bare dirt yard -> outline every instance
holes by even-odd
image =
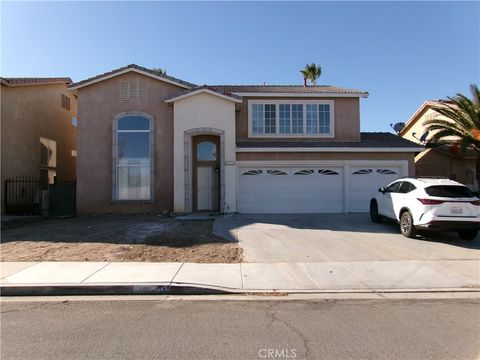
[[[236,263],[242,261],[242,251],[238,243],[229,241],[212,234],[213,221],[181,221],[170,218],[150,215],[140,216],[116,216],[80,217],[66,219],[45,221],[1,230],[0,261],[4,262],[15,261],[115,261],[224,263]]]

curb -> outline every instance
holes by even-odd
[[[183,285],[135,284],[113,285],[109,284],[101,285],[82,285],[56,284],[54,285],[30,285],[0,286],[0,292],[1,296],[51,296],[74,295],[210,295],[233,294],[240,293],[236,291],[228,291],[220,289],[207,287]]]
[[[384,289],[304,289],[287,290],[281,289],[237,289],[197,284],[177,284],[139,283],[135,284],[129,283],[118,284],[106,283],[104,284],[5,284],[0,285],[0,295],[5,297],[24,296],[61,296],[104,295],[221,295],[284,296],[292,294],[300,295],[319,294],[331,295],[334,294],[370,294],[374,295],[389,294],[417,294],[440,293],[476,293],[480,294],[480,288],[440,288],[394,289],[395,288]]]

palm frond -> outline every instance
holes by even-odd
[[[460,134],[467,134],[472,132],[470,131],[464,127],[456,123],[447,120],[439,119],[431,119],[429,120],[424,121],[423,125],[425,126],[426,130],[430,131],[446,129],[450,129],[455,131]]]
[[[458,145],[462,154],[472,146],[480,151],[480,91],[477,85],[473,84],[470,87],[472,95],[471,99],[460,93],[448,98],[439,104],[431,107],[434,111],[444,118],[437,117],[433,119],[426,120],[423,124],[427,130],[432,132],[431,141],[435,143],[447,142],[453,138],[458,140]]]

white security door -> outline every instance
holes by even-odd
[[[343,167],[280,167],[238,168],[238,212],[243,213],[342,213],[344,209],[344,184]]]
[[[197,207],[199,211],[212,209],[212,193],[213,167],[209,166],[197,166]]]
[[[380,187],[386,187],[391,182],[401,177],[401,171],[400,167],[351,167],[350,184],[350,208],[349,212],[355,213],[356,212],[362,213],[369,212],[370,202],[373,193],[377,192]]]

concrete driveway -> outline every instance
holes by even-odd
[[[220,217],[215,221],[214,230],[218,235],[238,240],[244,251],[244,262],[323,262],[346,261],[384,261],[407,260],[459,260],[480,258],[480,237],[473,241],[463,241],[455,234],[436,233],[426,238],[420,236],[415,239],[404,238],[399,232],[398,225],[394,223],[375,224],[371,222],[368,214],[251,214],[249,215],[235,215],[231,217]]]

